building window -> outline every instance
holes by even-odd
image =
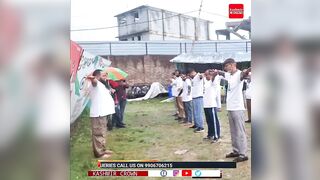
[[[125,25],[127,22],[126,17],[121,17],[119,20],[119,24],[121,25]]]
[[[138,41],[141,41],[141,36],[138,36]]]
[[[138,12],[134,12],[133,14],[134,18],[134,22],[135,22],[139,21],[139,13]]]

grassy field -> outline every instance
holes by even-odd
[[[228,120],[224,109],[219,113],[221,128],[221,139],[219,143],[212,144],[201,139],[206,136],[206,133],[193,133],[192,129],[177,123],[173,118],[174,107],[173,103],[160,103],[161,99],[154,99],[146,101],[128,103],[125,114],[125,122],[128,128],[119,129],[115,129],[107,133],[107,148],[115,152],[110,159],[119,160],[130,160],[153,159],[164,161],[230,161],[224,157],[231,149],[231,143]],[[71,160],[70,164],[71,168],[71,179],[95,179],[87,177],[87,171],[93,169],[97,169],[97,160],[93,156],[91,144],[91,137],[90,120],[88,116],[88,111],[85,111],[72,128],[71,139]],[[246,128],[248,137],[249,151],[249,161],[238,163],[236,169],[222,169],[223,173],[223,179],[251,179],[251,125],[246,123]],[[188,152],[182,155],[176,155],[174,152],[178,150],[188,150]],[[137,176],[133,179],[139,179]],[[107,178],[111,180],[116,178]]]

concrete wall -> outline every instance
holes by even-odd
[[[180,18],[181,20],[181,31],[182,37],[183,39],[187,39],[194,40],[195,38],[195,28],[194,19],[189,18],[181,16]]]
[[[120,40],[134,41],[138,41],[137,36],[141,36],[141,41],[158,40],[179,40],[183,39],[190,40],[195,40],[195,18],[164,10],[152,8],[142,8],[135,11],[124,14],[118,17],[119,29],[119,36],[121,36]],[[209,34],[208,30],[207,21],[201,20],[197,24],[197,32],[198,40],[208,40]],[[126,24],[132,24],[127,26],[120,23],[122,18],[126,18]],[[139,15],[139,20],[135,22],[134,14],[137,12]],[[150,33],[150,36],[145,35]],[[140,22],[146,22],[146,23],[138,23]],[[132,34],[134,36],[127,36]],[[146,21],[151,21],[147,22]]]
[[[143,83],[151,84],[153,82],[159,82],[164,85],[168,85],[170,82],[171,73],[175,70],[175,65],[168,61],[175,57],[174,55],[137,55],[135,56],[132,55],[128,56],[109,56],[105,57],[112,61],[111,67],[117,67],[123,70],[129,74],[127,81],[132,84],[136,84]]]
[[[159,34],[157,34],[149,33],[149,39],[154,40],[163,40],[163,36]],[[165,35],[164,40],[182,40],[178,37],[172,37],[166,36]]]
[[[196,28],[195,23],[195,19],[192,17],[180,15],[176,13],[165,11],[163,11],[163,16],[164,20],[158,20],[162,18],[162,12],[158,10],[150,9],[148,10],[149,16],[150,24],[149,28],[151,36],[149,40],[175,40],[183,39],[194,40],[195,38],[195,30]],[[197,23],[197,32],[198,40],[208,40],[209,34],[207,21],[201,20]],[[164,39],[163,38],[163,29],[164,31]],[[157,21],[151,21],[156,19]]]
[[[167,19],[164,19],[164,25],[166,36],[172,37],[172,36],[181,38],[180,37],[180,33],[179,22],[179,16],[175,16],[177,15],[177,13],[165,12],[163,17]]]
[[[196,21],[197,27],[196,29],[197,31],[198,40],[209,40],[210,35],[208,29],[208,23],[205,21],[203,21],[199,20],[201,21]]]
[[[137,11],[139,15],[139,20],[135,22],[138,24],[135,24],[134,12],[132,12],[128,13],[118,17],[119,32],[119,36],[122,36],[137,33],[144,31],[148,31],[148,22],[147,24],[148,19],[148,15],[146,7],[141,9],[137,9],[136,13]],[[120,24],[120,20],[123,18],[127,19],[126,20],[126,24],[132,24],[130,25],[125,26],[125,24]],[[147,22],[145,23],[139,23],[141,22]],[[131,41],[131,39],[128,39],[128,41]]]
[[[149,40],[163,40],[163,35],[162,20],[160,20],[154,21],[157,19],[161,19],[162,17],[162,12],[160,11],[155,10],[151,9],[148,10],[149,16],[149,20],[152,22],[149,22],[149,29],[151,34],[153,35],[157,35],[161,37],[160,39],[159,38],[155,39],[151,39]]]

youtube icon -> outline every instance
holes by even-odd
[[[192,176],[192,171],[190,170],[182,170],[182,176]]]

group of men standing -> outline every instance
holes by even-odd
[[[204,112],[208,128],[208,133],[204,140],[209,140],[213,143],[218,142],[220,137],[220,125],[217,113],[221,111],[221,88],[220,83],[221,79],[227,80],[228,84],[227,90],[226,109],[228,113],[232,145],[233,151],[226,155],[226,158],[235,158],[234,162],[240,162],[248,160],[247,153],[247,139],[245,129],[245,105],[243,93],[243,85],[244,81],[249,75],[251,68],[242,71],[238,70],[234,59],[229,58],[224,61],[224,71],[213,69],[206,70],[203,74],[197,72],[193,69],[188,69],[187,73],[182,73],[177,70],[172,74],[172,94],[175,98],[176,112],[175,116],[178,121],[185,124],[186,126],[190,125],[190,128],[194,128],[194,132],[204,132],[203,117],[203,110]]]
[[[204,140],[209,140],[213,143],[218,142],[220,137],[220,125],[217,112],[221,111],[221,104],[220,83],[221,79],[225,79],[228,83],[227,89],[226,108],[228,115],[232,145],[232,151],[226,155],[226,158],[235,158],[234,162],[240,162],[248,160],[247,153],[247,139],[245,129],[245,106],[243,92],[243,85],[244,81],[249,75],[251,68],[242,71],[238,70],[234,59],[229,58],[224,61],[224,71],[213,69],[206,70],[203,74],[197,72],[192,68],[185,74],[181,73],[177,69],[173,74],[172,84],[176,107],[177,111],[176,115],[179,122],[194,128],[194,132],[204,132],[203,110],[208,127],[208,133]],[[91,101],[90,114],[92,129],[92,144],[95,157],[100,158],[109,158],[113,152],[105,148],[106,141],[107,121],[112,122],[111,126],[115,125],[116,127],[121,128],[125,127],[123,120],[123,115],[126,102],[126,89],[128,85],[123,79],[117,82],[106,79],[108,74],[99,70],[95,70],[92,75],[86,78],[91,81],[89,90]],[[108,117],[112,115],[112,120]]]
[[[213,76],[212,72],[208,70],[203,74],[196,72],[194,69],[190,68],[186,74],[182,73],[178,70],[174,71],[172,82],[172,93],[175,98],[175,101],[177,112],[175,115],[177,120],[181,123],[194,129],[194,132],[204,132],[203,121],[203,110],[205,113],[205,115],[208,126],[208,134],[205,140],[212,140],[213,143],[217,142],[220,137],[220,126],[217,113],[221,109],[220,88],[220,84],[221,76]]]

